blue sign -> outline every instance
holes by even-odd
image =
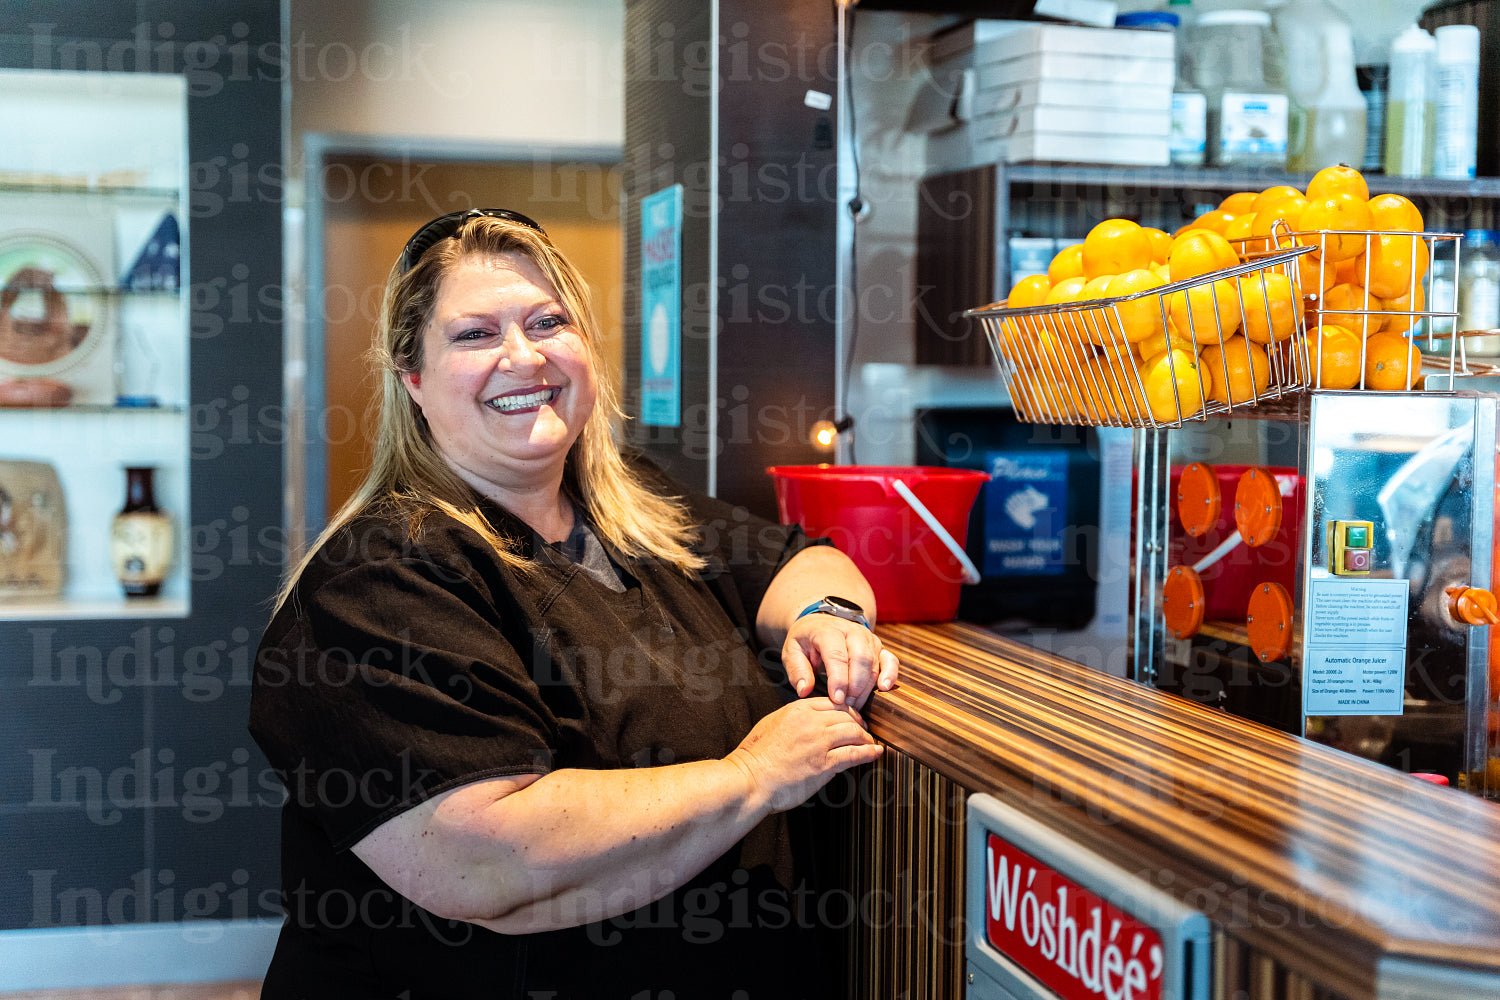
[[[982,571],[985,576],[1060,575],[1065,569],[1066,502],[1068,489],[1068,453],[1060,450],[989,451],[984,458],[992,479],[985,487],[985,545]]]
[[[641,201],[641,425],[676,426],[680,423],[681,371],[681,287],[682,279],[681,232],[683,185],[676,184],[649,195]]]

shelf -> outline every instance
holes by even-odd
[[[1232,643],[1239,645],[1248,646],[1250,642],[1245,621],[1223,620],[1205,620],[1200,628],[1198,635],[1210,639],[1215,639]]]
[[[77,600],[53,599],[42,601],[0,601],[0,620],[16,621],[29,620],[50,620],[184,618],[189,615],[188,601],[178,598],[164,597],[127,599],[122,596],[117,599],[98,598]]]
[[[61,183],[34,183],[15,181],[0,181],[0,194],[55,195],[74,197],[95,197],[113,199],[179,200],[181,193],[177,188],[142,186],[100,186],[81,183],[77,185]]]
[[[1285,184],[1304,189],[1312,174],[1292,174],[1253,170],[1221,170],[1209,168],[1036,165],[1001,166],[1005,180],[1011,184],[1023,183],[1130,189],[1145,188],[1216,191],[1260,191],[1268,187]],[[1485,177],[1468,180],[1454,180],[1424,177],[1420,178],[1367,174],[1366,179],[1372,192],[1451,198],[1500,198],[1500,177]]]
[[[1206,639],[1227,642],[1235,645],[1247,647],[1251,645],[1247,625],[1244,619],[1232,620],[1208,619],[1203,622],[1196,637]],[[1300,622],[1294,624],[1290,657],[1301,649],[1302,637],[1302,630]]]
[[[65,295],[86,295],[104,297],[157,297],[178,298],[181,292],[181,288],[165,288],[143,289],[115,286],[58,286],[55,290]]]
[[[186,412],[187,408],[181,404],[150,406],[118,406],[89,404],[58,407],[8,407],[0,406],[0,414],[8,413],[17,414],[63,413],[96,415],[101,414],[168,414],[179,415]]]

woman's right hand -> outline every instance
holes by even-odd
[[[791,702],[762,719],[727,758],[745,769],[756,790],[756,795],[775,813],[800,805],[838,773],[877,759],[884,750],[865,729],[862,718],[854,707],[837,705],[824,696]]]

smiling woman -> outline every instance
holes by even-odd
[[[599,372],[600,340],[584,282],[536,223],[505,211],[482,211],[424,226],[390,274],[376,348],[382,401],[371,472],[287,582],[257,657],[250,728],[290,791],[283,818],[283,886],[288,912],[263,997],[437,997],[828,996],[819,930],[851,911],[849,899],[826,900],[805,864],[807,825],[787,816],[839,773],[880,755],[858,711],[875,690],[893,687],[899,665],[870,629],[876,610],[868,583],[838,550],[677,485],[642,459],[621,453],[610,434],[619,407]]]
[[[424,337],[422,369],[401,374],[405,387],[423,414],[438,450],[460,477],[476,491],[524,518],[550,542],[561,541],[572,527],[573,515],[559,489],[567,455],[595,407],[597,388],[588,345],[549,281],[529,259],[518,253],[466,258],[442,281]]]

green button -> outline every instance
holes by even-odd
[[[1348,525],[1345,530],[1345,546],[1351,548],[1370,548],[1369,535],[1369,528],[1364,525]]]

